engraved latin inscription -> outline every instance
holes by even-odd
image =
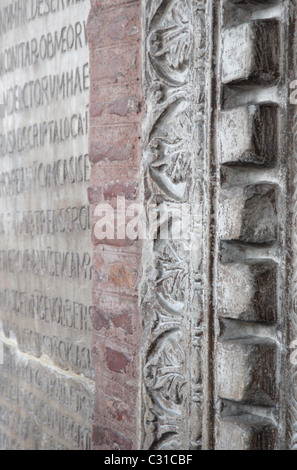
[[[0,449],[90,449],[93,411],[94,374],[91,352],[92,296],[91,286],[93,270],[90,223],[90,211],[87,196],[90,168],[88,153],[89,111],[89,57],[87,25],[90,0],[2,0],[0,8],[0,71],[2,112],[0,126],[0,338],[4,346],[4,365],[0,367]]]

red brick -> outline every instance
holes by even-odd
[[[95,330],[98,331],[104,329],[108,330],[112,328],[116,329],[120,328],[124,331],[126,335],[131,335],[133,330],[132,329],[132,322],[131,313],[125,310],[118,314],[109,313],[97,307],[94,307],[93,318],[93,325]]]
[[[93,326],[96,331],[99,331],[104,328],[107,329],[111,328],[110,327],[110,320],[103,310],[99,309],[96,305],[93,309]]]
[[[94,189],[89,191],[89,199],[91,203],[91,232],[92,240],[94,245],[105,245],[117,247],[128,247],[135,246],[139,241],[136,236],[135,238],[130,238],[127,236],[126,229],[124,232],[121,224],[121,233],[118,232],[118,222],[117,201],[116,197],[106,200],[102,194],[104,189],[98,188],[98,192]],[[114,211],[114,225],[112,235],[112,237],[108,236],[104,236],[104,233],[102,234],[103,238],[98,238],[95,234],[96,223],[100,220],[100,217],[94,215],[95,211],[99,204],[106,204],[110,206]],[[127,222],[132,218],[127,216],[126,220]],[[121,192],[117,195],[121,196]],[[127,207],[129,207],[129,203],[127,203]]]
[[[95,246],[100,245],[104,245],[118,247],[122,247],[122,248],[134,246],[137,242],[137,240],[132,240],[129,238],[122,239],[118,239],[116,235],[116,229],[115,232],[115,237],[114,239],[104,238],[102,240],[97,238],[94,234],[94,227],[95,225],[93,223],[92,228],[92,242]]]
[[[104,193],[103,193],[105,200],[109,200],[115,197],[119,196],[123,196],[128,200],[135,200],[137,195],[138,183],[116,182],[117,183],[113,183],[107,184],[104,188]]]
[[[91,51],[90,56],[90,60],[92,71],[92,76],[95,81],[100,80],[101,84],[104,85],[112,83],[128,83],[135,80],[135,75],[140,66],[140,49],[138,46],[130,45],[124,45],[121,47],[115,47],[112,49],[95,51]]]
[[[105,357],[106,363],[108,367],[111,371],[119,373],[123,373],[127,371],[127,367],[129,363],[130,362],[128,357],[126,357],[123,353],[107,347],[106,349],[105,347]]]
[[[93,186],[88,188],[88,200],[90,204],[98,202],[102,199],[102,188],[97,186]]]
[[[91,127],[90,132],[89,154],[91,163],[106,163],[108,166],[110,162],[123,162],[124,165],[137,165],[141,155],[141,132],[140,127],[130,124],[123,127],[117,126]]]
[[[129,5],[128,1],[124,6],[117,6],[116,11],[103,9],[102,6],[105,7],[121,3],[114,1],[104,5],[104,2],[100,2],[99,7],[93,9],[93,11],[89,21],[89,41],[92,48],[101,48],[107,45],[131,41],[135,41],[136,37],[140,36],[140,25],[141,17],[139,14],[139,5],[134,2]]]
[[[93,431],[93,441],[94,445],[102,449],[110,450],[131,450],[132,448],[133,442],[131,438],[127,438],[123,435],[111,429],[100,427],[102,426],[94,426]]]
[[[107,410],[109,413],[111,417],[111,419],[115,419],[117,421],[124,421],[128,418],[129,414],[129,405],[124,404],[121,400],[111,397],[105,396],[105,401]]]
[[[109,203],[115,209],[117,196],[123,196],[130,201],[137,202],[140,198],[139,183],[140,179],[142,106],[143,100],[141,86],[141,41],[140,37],[141,23],[141,1],[129,0],[91,0],[92,8],[89,18],[88,31],[90,50],[90,118],[89,151],[92,168],[88,196],[91,207],[92,234],[97,218],[93,215],[98,203]],[[93,233],[94,258],[93,300],[94,304],[93,319],[94,340],[93,353],[95,371],[96,389],[93,437],[94,449],[129,450],[136,448],[136,408],[138,395],[139,371],[138,366],[142,324],[138,296],[141,267],[142,246],[140,241],[122,240],[106,240],[98,241]]]
[[[101,164],[93,166],[92,171],[90,182],[90,187],[95,188],[102,188],[102,198],[93,202],[107,202],[113,206],[115,210],[117,206],[117,201],[116,197],[110,201],[106,201],[103,196],[104,187],[106,188],[111,184],[115,182],[120,182],[128,184],[133,184],[138,183],[139,177],[139,170],[135,166],[125,165],[120,163],[114,164],[109,164],[101,163]],[[132,203],[127,202],[126,206],[128,206]],[[139,191],[137,191],[138,197],[139,195]]]
[[[91,101],[90,106],[90,116],[95,117],[102,116],[104,110],[106,106],[107,105],[103,102],[97,102]]]
[[[115,338],[113,342],[107,337],[103,337],[94,335],[93,348],[93,355],[95,358],[95,363],[96,383],[101,388],[97,392],[98,396],[106,393],[106,380],[110,380],[122,385],[131,387],[134,391],[138,386],[138,372],[139,350],[135,348],[135,344],[131,345],[125,344]],[[131,396],[131,400],[135,402],[136,398]],[[139,336],[137,335],[137,340],[136,345],[139,341]]]
[[[126,116],[130,114],[137,114],[139,113],[141,108],[141,104],[139,100],[138,100],[136,96],[129,96],[119,99],[115,100],[109,103],[108,108],[109,113],[121,116]]]
[[[111,247],[106,247],[99,245],[94,252],[93,260],[94,264],[94,278],[97,283],[97,289],[101,292],[110,293],[116,293],[119,295],[138,296],[138,286],[141,274],[140,258],[141,252],[141,246],[125,247],[125,253],[121,248]],[[135,250],[140,250],[139,256],[135,256]]]
[[[107,144],[101,141],[94,141],[91,143],[90,154],[90,160],[92,163],[96,163],[102,160],[117,161],[127,161],[132,157],[134,148],[132,143],[128,143],[118,147]]]
[[[91,83],[90,94],[90,115],[93,125],[96,126],[118,124],[138,123],[140,114],[142,107],[142,96],[140,83],[131,81],[125,84],[109,84],[102,86],[101,81],[95,81]]]
[[[139,311],[138,300],[125,296],[120,296],[107,293],[103,296],[100,292],[96,291],[93,295],[93,301],[95,306],[93,310],[93,317],[94,333],[104,338],[107,337],[113,342],[125,343],[135,347],[139,340],[142,321],[142,317]]]
[[[131,313],[127,311],[123,310],[122,314],[116,315],[111,317],[111,321],[115,328],[120,328],[127,334],[132,334],[132,324]]]
[[[116,263],[110,267],[110,279],[111,283],[117,285],[115,286],[124,287],[133,287],[135,283],[135,280],[133,271],[130,267],[126,266],[123,264]]]

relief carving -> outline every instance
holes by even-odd
[[[251,1],[235,2],[236,6],[227,0],[221,0],[220,5],[221,12],[219,34],[223,45],[220,56],[219,90],[222,96],[234,96],[231,100],[221,99],[218,124],[219,146],[218,160],[220,177],[218,196],[216,231],[220,248],[216,262],[217,270],[216,286],[217,292],[216,312],[221,326],[216,329],[216,384],[215,389],[216,401],[220,403],[215,422],[216,449],[235,450],[267,450],[278,449],[284,439],[280,425],[284,405],[281,401],[284,373],[281,369],[284,360],[282,344],[285,321],[285,306],[282,300],[277,300],[284,286],[285,264],[283,247],[285,240],[282,234],[285,230],[286,180],[287,162],[283,157],[285,146],[280,135],[282,123],[278,116],[287,111],[284,96],[285,69],[283,44],[285,40],[286,2],[280,0],[272,15],[271,2],[255,2]],[[277,85],[277,94],[273,90],[272,83]]]
[[[285,278],[284,241],[286,211],[279,211],[287,203],[285,153],[281,137],[284,127],[281,117],[287,112],[284,89],[286,25],[288,14],[288,1],[219,0],[221,2],[203,1],[149,1],[144,11],[146,47],[144,53],[144,86],[147,102],[147,116],[144,128],[144,159],[143,163],[145,204],[148,212],[150,204],[198,202],[197,224],[192,210],[191,237],[201,240],[192,251],[188,245],[160,239],[146,243],[144,253],[145,274],[142,287],[142,307],[144,318],[144,342],[141,446],[146,449],[277,449],[283,439],[279,425],[284,404],[280,404],[283,391],[278,381],[284,376],[279,364],[283,364],[282,333],[285,323],[284,302],[278,297]],[[296,420],[292,419],[292,446],[296,447]],[[293,396],[292,414],[296,418],[297,402]],[[206,10],[209,27],[205,23]]]
[[[168,2],[162,2],[151,23],[151,28],[149,36],[148,47],[149,57],[151,64],[160,80],[165,82],[167,85],[179,87],[185,84],[188,78],[191,49],[191,44],[192,40],[189,27],[191,10],[189,0],[182,2],[173,0]]]
[[[171,240],[170,236],[174,222],[173,217],[169,221],[169,239],[161,237],[162,217],[157,220],[156,240],[145,245],[145,271],[150,274],[143,279],[142,294],[142,309],[144,317],[144,351],[142,400],[141,447],[145,449],[196,449],[201,447],[202,410],[202,378],[199,365],[201,350],[201,330],[198,331],[201,305],[190,295],[190,286],[195,283],[195,278],[201,278],[201,263],[202,253],[199,251],[199,265],[191,261],[190,240]],[[193,50],[194,36],[194,22],[200,57],[204,55],[205,37],[204,22],[205,2],[184,0],[158,1],[149,2],[144,9],[145,39],[144,63],[145,71],[144,88],[147,100],[147,121],[144,127],[144,182],[145,204],[148,213],[151,204],[160,205],[174,203],[176,208],[184,203],[193,202],[197,189],[194,179],[193,166],[194,159],[200,159],[200,166],[203,166],[203,129],[201,132],[202,111],[204,107],[203,78],[197,85],[197,92],[201,101],[194,108],[192,99],[193,66],[203,76],[204,72],[202,64],[197,65]],[[200,126],[200,138],[199,147],[194,149],[192,133],[195,126]],[[200,200],[198,219],[201,223],[203,206]],[[192,423],[188,415],[191,406],[195,415]],[[190,214],[194,223],[194,214]]]

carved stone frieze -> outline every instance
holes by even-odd
[[[156,0],[145,4],[143,12],[145,41],[144,56],[144,86],[147,114],[143,127],[143,194],[147,215],[151,205],[190,205],[190,239],[181,241],[161,239],[163,217],[156,219],[156,239],[145,242],[143,257],[144,269],[141,297],[144,322],[141,445],[144,449],[207,449],[270,450],[288,447],[287,436],[291,435],[291,447],[296,448],[296,429],[297,403],[294,391],[289,405],[286,394],[292,377],[288,380],[288,340],[297,340],[294,304],[290,308],[288,299],[294,296],[295,269],[290,296],[286,295],[292,257],[288,241],[290,234],[289,183],[296,188],[296,163],[290,176],[289,146],[284,135],[288,135],[289,73],[288,55],[289,21],[296,5],[285,0],[273,0],[167,1]],[[176,224],[173,215],[170,220],[171,228]]]
[[[168,216],[168,237],[162,237],[162,215],[157,219],[154,239],[146,242],[143,256],[145,271],[142,288],[142,308],[144,320],[142,411],[141,447],[147,449],[197,449],[202,447],[202,412],[203,394],[201,360],[202,336],[202,302],[203,255],[201,247],[193,252],[193,247],[197,245],[196,237],[201,242],[203,211],[204,119],[205,97],[204,89],[205,83],[204,69],[205,49],[205,1],[178,0],[162,1],[158,0],[144,4],[145,43],[144,58],[144,86],[147,108],[147,117],[144,127],[144,157],[143,164],[144,202],[148,214],[152,205],[161,210],[162,206],[182,211],[185,204],[190,204],[190,237],[177,240],[172,235],[176,215]]]

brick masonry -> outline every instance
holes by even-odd
[[[141,7],[139,1],[107,0],[93,0],[89,23],[90,66],[91,72],[90,107],[90,133],[89,150],[92,169],[89,191],[93,228],[97,219],[93,214],[98,203],[108,203],[115,206],[117,196],[122,196],[132,202],[138,202],[140,198],[141,128],[143,103],[141,85]],[[109,449],[126,450],[137,448],[137,411],[139,375],[139,355],[142,331],[142,325],[138,297],[138,287],[141,276],[141,261],[142,245],[141,241],[119,240],[98,240],[93,237],[94,246],[93,323],[93,353],[96,375],[95,413],[93,435],[93,446],[95,450]]]

